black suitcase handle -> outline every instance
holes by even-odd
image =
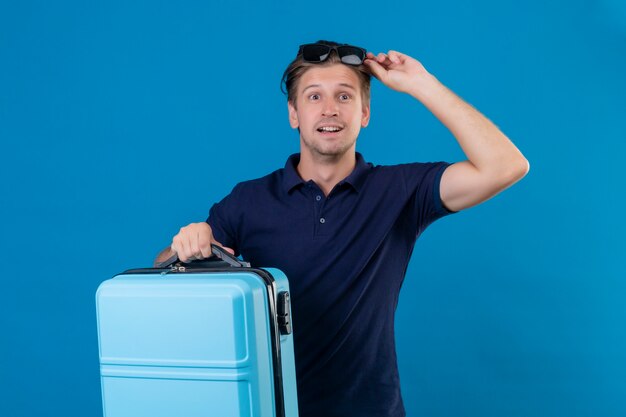
[[[212,254],[232,267],[250,267],[250,263],[242,261],[232,255],[221,247],[215,244],[211,244],[211,248]],[[176,253],[169,258],[164,261],[159,263],[154,266],[157,268],[168,268],[179,262],[178,254]],[[202,266],[206,266],[206,261],[202,260],[198,261],[194,261],[184,264],[189,265],[194,265],[194,262],[198,262],[198,266],[202,262]]]

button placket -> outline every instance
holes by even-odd
[[[324,216],[325,201],[322,201],[322,197],[319,194],[315,196],[316,201],[321,202],[321,205],[319,213],[319,222],[321,225],[325,224],[326,220]]]
[[[313,187],[312,193],[313,203],[315,207],[315,211],[316,215],[315,220],[315,234],[317,235],[321,234],[322,236],[327,227],[325,226],[327,220],[325,216],[325,207],[328,199],[324,197],[319,188]]]

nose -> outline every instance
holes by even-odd
[[[323,106],[323,115],[324,117],[328,117],[337,116],[338,114],[338,108],[337,104],[334,99],[330,98],[328,98],[324,101]]]

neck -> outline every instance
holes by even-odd
[[[351,147],[348,151],[341,155],[332,156],[318,155],[313,155],[307,148],[302,148],[299,163],[296,170],[304,181],[313,180],[320,188],[326,196],[330,193],[337,183],[344,179],[354,170],[356,163],[355,147]]]

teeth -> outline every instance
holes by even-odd
[[[341,130],[339,127],[329,126],[325,127],[322,127],[317,130],[328,132],[335,132]]]

